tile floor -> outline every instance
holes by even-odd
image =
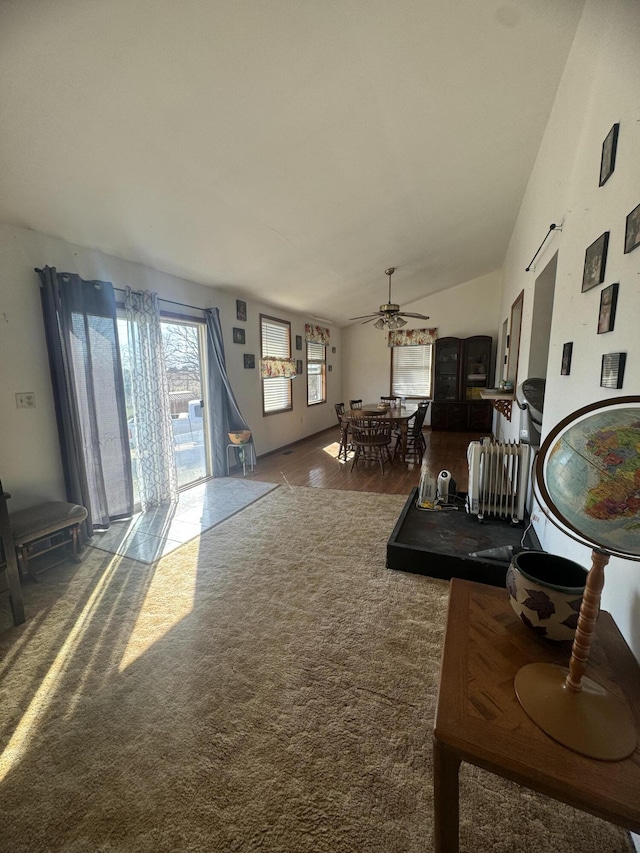
[[[215,478],[181,492],[177,503],[164,505],[134,516],[128,520],[113,522],[108,531],[95,533],[91,545],[99,549],[148,563],[154,562],[214,526],[228,518],[277,487],[277,484],[226,478]]]

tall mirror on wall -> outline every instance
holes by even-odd
[[[508,341],[508,354],[506,380],[514,390],[517,386],[518,366],[523,311],[524,295],[523,289],[512,305],[511,310]]]

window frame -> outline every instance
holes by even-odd
[[[292,379],[288,379],[284,377],[266,377],[261,379],[262,411],[263,417],[289,412],[293,410],[293,402]],[[267,411],[265,405],[265,382],[289,382],[289,388],[288,396],[289,400],[289,406]],[[287,328],[288,346],[288,352],[286,355],[282,354],[275,356],[283,358],[291,358],[291,322],[277,317],[260,313],[259,318],[259,323],[260,345],[261,358],[267,357],[264,351],[263,334],[263,323],[265,322],[279,325]],[[274,355],[272,352],[267,355]]]
[[[305,350],[307,362],[306,368],[307,380],[307,407],[323,404],[327,403],[327,384],[326,379],[327,349],[326,345],[321,344],[311,341],[305,341],[306,345]],[[319,375],[321,379],[322,395],[322,399],[309,401],[309,382],[310,376],[317,376]],[[321,359],[317,358],[312,358],[309,354],[309,345],[318,347],[322,347],[323,356]],[[321,365],[321,370],[319,374],[317,373],[309,374],[309,365]]]
[[[390,366],[390,395],[419,400],[426,399],[431,399],[433,390],[434,353],[435,349],[434,343],[421,344],[416,347],[391,347]],[[410,395],[394,391],[394,363],[395,365],[394,350],[420,349],[424,350],[428,348],[430,351],[429,356],[428,379],[428,393]]]

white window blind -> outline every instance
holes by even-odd
[[[326,400],[325,380],[326,360],[326,348],[323,344],[307,341],[307,401],[308,405],[325,402]]]
[[[261,357],[291,358],[291,330],[290,323],[261,315]],[[264,414],[292,410],[292,392],[291,379],[280,377],[262,379],[263,391],[263,410]]]
[[[432,343],[421,346],[404,346],[392,348],[392,379],[391,394],[396,396],[420,398],[431,398]]]

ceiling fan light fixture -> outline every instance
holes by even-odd
[[[351,320],[360,320],[364,324],[370,323],[377,315],[379,317],[373,325],[377,330],[382,330],[386,327],[391,330],[399,329],[405,326],[408,322],[403,318],[406,316],[418,319],[429,320],[428,316],[418,313],[400,311],[400,305],[396,303],[391,303],[391,277],[395,270],[393,266],[384,271],[389,280],[389,285],[388,302],[380,306],[378,311],[371,314],[348,318]]]

